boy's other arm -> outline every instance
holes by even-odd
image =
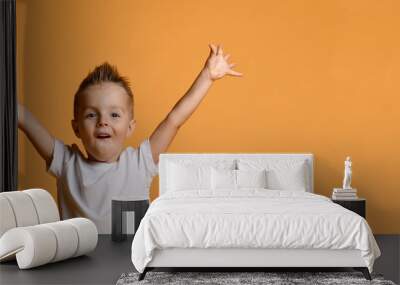
[[[218,46],[210,45],[210,54],[206,62],[204,67],[189,89],[179,101],[174,106],[165,119],[159,124],[150,137],[150,142],[153,159],[156,164],[158,163],[160,153],[165,152],[177,133],[177,132],[180,127],[191,115],[196,109],[204,97],[214,81],[221,78],[226,75],[237,76],[241,76],[242,74],[233,70],[232,69],[235,64],[229,64],[228,61],[229,55],[223,55],[222,47]]]
[[[54,145],[54,138],[47,130],[35,117],[29,110],[22,105],[18,103],[18,126],[27,136],[38,152],[45,161],[48,166],[51,162],[53,153]]]

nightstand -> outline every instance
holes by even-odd
[[[349,200],[344,200],[332,199],[333,202],[338,204],[347,209],[352,211],[356,213],[364,218],[366,218],[366,199],[364,198],[357,198],[359,199]]]
[[[124,215],[128,213],[134,215],[134,231],[136,231],[149,206],[149,200],[136,200],[132,198],[126,197],[116,197],[112,199],[112,241],[123,241],[127,239],[127,235],[128,227],[133,226],[128,219],[123,219],[127,217]],[[129,234],[134,234],[133,232]]]

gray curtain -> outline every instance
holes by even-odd
[[[16,5],[15,0],[0,0],[1,13],[0,32],[0,117],[0,192],[7,191],[17,191],[17,185],[18,169],[17,164],[18,160],[17,153],[18,149],[17,140],[17,110],[16,87]]]

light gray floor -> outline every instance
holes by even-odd
[[[15,261],[0,264],[0,285],[11,284],[115,284],[121,274],[125,272],[133,272],[134,268],[131,262],[130,255],[131,239],[118,243],[111,241],[111,236],[101,235],[96,250],[91,253],[87,256],[83,256],[27,270],[19,270]],[[400,256],[400,235],[377,235],[376,239],[383,255],[375,262],[374,272],[380,273],[384,274],[385,278],[393,281],[399,283],[400,266],[399,262]]]

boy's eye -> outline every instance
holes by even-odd
[[[117,113],[112,113],[112,117],[119,117],[121,116]]]
[[[94,113],[89,113],[84,117],[88,118],[92,118],[96,116],[96,114]]]

